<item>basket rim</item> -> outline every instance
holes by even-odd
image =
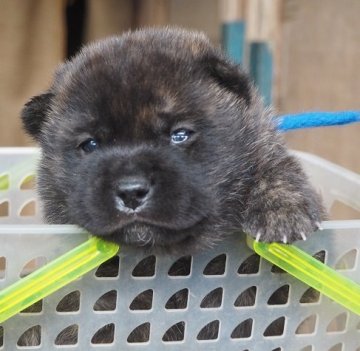
[[[5,224],[1,225],[0,223],[0,235],[9,234],[33,235],[44,234],[89,234],[86,230],[78,226],[69,224]],[[350,220],[343,220],[323,221],[321,224],[321,230],[350,229],[356,229],[360,228],[360,219],[352,219]]]
[[[8,147],[4,146],[6,147],[0,147],[0,155],[11,153],[14,154],[39,154],[40,152],[40,148],[38,147],[32,146],[34,147]]]
[[[48,234],[46,235],[55,234],[67,234],[65,235],[72,234],[70,235],[77,234],[90,234],[86,230],[75,225],[65,224],[4,224],[0,224],[0,235],[8,234],[15,235],[17,234],[22,235],[39,235]]]

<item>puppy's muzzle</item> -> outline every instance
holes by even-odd
[[[129,212],[135,211],[141,207],[145,207],[145,206],[151,195],[152,191],[151,185],[145,178],[139,177],[128,177],[120,180],[116,192],[116,198],[117,206],[120,211]]]

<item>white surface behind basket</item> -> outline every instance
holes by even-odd
[[[59,349],[54,343],[57,335],[65,328],[74,324],[78,326],[78,340],[76,345],[62,345],[61,349],[78,350],[245,350],[257,351],[272,350],[297,351],[360,351],[360,318],[323,296],[315,303],[299,303],[300,299],[307,290],[307,286],[286,274],[272,273],[270,264],[261,259],[257,272],[250,274],[238,274],[239,266],[253,253],[245,244],[243,234],[239,233],[212,250],[192,256],[190,273],[182,276],[169,276],[168,272],[173,263],[181,257],[157,256],[152,277],[132,277],[132,270],[145,256],[130,248],[124,248],[121,253],[119,274],[115,277],[96,277],[93,271],[45,299],[38,313],[22,313],[6,321],[0,328],[4,335],[0,342],[0,350],[34,349],[50,351]],[[20,190],[20,185],[26,176],[34,173],[37,156],[37,149],[0,149],[0,177],[9,176],[9,188],[0,191],[0,249],[0,288],[4,288],[18,279],[21,272],[27,273],[42,262],[51,260],[85,240],[88,236],[74,226],[51,226],[41,225],[41,215],[34,190]],[[298,245],[311,254],[325,250],[325,262],[332,267],[342,268],[342,273],[360,283],[360,220],[324,223],[326,229]],[[297,153],[312,181],[321,192],[328,206],[338,200],[360,211],[360,176],[312,155]],[[62,298],[73,291],[80,292],[80,310],[63,313],[57,312],[56,307]],[[41,329],[41,343],[35,347],[17,347],[17,341],[26,330],[35,326]],[[114,323],[114,340],[111,344],[91,345],[91,338],[100,328],[109,323]],[[94,311],[93,306],[97,299],[107,292],[117,290],[116,308],[111,311]],[[136,344],[128,343],[127,339],[130,332],[143,323],[150,323],[149,342]],[[137,295],[149,289],[153,291],[152,307],[148,310],[130,310],[129,306]],[[166,303],[175,292],[188,288],[187,308],[171,310],[165,308]],[[224,274],[210,276],[204,274],[204,269],[211,260],[220,255],[225,255]],[[162,342],[163,333],[181,321],[184,328],[184,338],[180,342]],[[212,308],[200,308],[201,302],[206,295],[217,288],[222,288],[222,301],[220,306]],[[235,307],[234,302],[244,290],[256,286],[256,298],[253,306]],[[220,324],[216,339],[203,341],[197,340],[198,333],[205,325],[215,321]],[[241,339],[231,339],[231,333],[242,321],[252,319],[251,336]],[[284,286],[289,286],[288,300],[282,305],[269,305],[268,300],[275,291]],[[279,318],[285,323],[281,335],[264,337],[263,333],[270,324]],[[35,200],[35,215],[21,216],[22,207]],[[5,216],[1,207],[6,201],[10,212]]]

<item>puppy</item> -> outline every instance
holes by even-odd
[[[270,111],[264,107],[253,85],[241,69],[232,63],[200,33],[168,28],[141,30],[103,40],[87,46],[76,56],[58,68],[51,86],[48,91],[31,99],[22,110],[22,119],[25,129],[40,145],[42,153],[38,176],[38,186],[46,221],[57,224],[70,223],[79,225],[94,234],[115,242],[168,253],[193,252],[213,245],[235,231],[243,231],[262,241],[275,241],[288,243],[308,237],[317,227],[325,215],[320,199],[311,186],[299,164],[288,152],[272,118]]]

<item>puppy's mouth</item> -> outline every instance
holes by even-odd
[[[133,221],[112,232],[108,235],[104,235],[103,238],[107,240],[122,244],[140,247],[152,248],[157,247],[167,247],[176,245],[189,239],[191,236],[192,227],[180,230],[155,225],[145,222],[137,221]]]
[[[195,226],[206,218],[205,216],[190,216],[190,214],[188,218],[174,218],[171,222],[164,221],[154,218],[150,216],[143,215],[138,212],[130,212],[126,214],[126,219],[122,218],[118,225],[114,226],[115,230],[122,229],[129,227],[152,227],[157,228],[162,231],[171,230],[179,231],[186,230]]]
[[[207,214],[202,212],[194,213],[194,211],[189,212],[187,215],[178,215],[171,216],[166,219],[158,214],[162,212],[158,208],[156,211],[152,210],[150,206],[144,204],[135,208],[125,207],[121,203],[117,202],[116,204],[118,223],[115,219],[114,224],[116,231],[121,230],[129,230],[125,228],[145,228],[147,227],[156,228],[160,231],[183,231],[195,226],[206,218]],[[128,231],[133,231],[133,229]]]
[[[181,246],[191,238],[196,238],[198,234],[203,232],[209,218],[209,214],[208,210],[201,211],[197,208],[198,211],[187,209],[179,210],[175,213],[171,213],[149,206],[142,208],[139,206],[135,209],[129,209],[125,211],[123,207],[115,211],[82,218],[74,217],[72,223],[79,225],[94,235],[98,236],[108,241],[115,242],[121,245],[159,249],[164,248],[172,250],[172,246]],[[91,211],[86,212],[91,214]]]
[[[196,235],[207,220],[207,215],[204,213],[189,213],[185,216],[184,214],[175,216],[167,220],[158,216],[154,216],[152,212],[138,207],[139,208],[118,211],[117,220],[114,217],[110,225],[105,228],[103,227],[99,234],[106,240],[112,241],[117,243],[139,247],[154,248],[168,247],[178,246]],[[160,212],[156,210],[156,215]]]

